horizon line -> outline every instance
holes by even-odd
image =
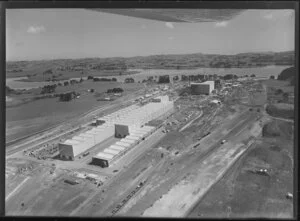
[[[159,56],[166,56],[185,55],[194,55],[198,54],[207,55],[213,55],[230,56],[234,56],[242,54],[250,54],[269,53],[278,53],[291,52],[295,52],[295,49],[291,50],[279,51],[267,51],[247,52],[243,52],[232,54],[225,54],[209,53],[205,53],[197,52],[193,53],[177,54],[178,53],[172,54],[155,54],[145,55],[128,56],[123,56],[103,57],[91,57],[71,58],[48,58],[44,59],[24,60],[6,60],[6,64],[8,62],[26,62],[45,61],[64,60],[71,60],[90,59],[101,59],[126,58],[144,57]]]

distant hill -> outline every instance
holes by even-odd
[[[296,71],[295,67],[292,67],[285,69],[279,74],[277,79],[280,80],[286,80],[290,81],[292,85],[295,85],[295,81]]]
[[[192,69],[204,67],[217,68],[231,68],[236,67],[240,68],[251,67],[260,67],[272,65],[294,65],[294,51],[288,51],[286,52],[272,52],[250,53],[244,53],[233,55],[205,54],[200,53],[190,54],[177,54],[161,55],[141,56],[126,58],[121,57],[107,58],[95,58],[73,59],[41,60],[43,61],[25,61],[7,62],[6,68],[7,70],[7,75],[16,76],[21,76],[41,74],[48,70],[49,74],[53,70],[53,74],[61,72],[79,72],[84,71],[93,72],[110,71],[120,73],[124,72],[129,69]]]

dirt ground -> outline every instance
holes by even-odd
[[[215,218],[219,217],[240,218],[245,217],[289,218],[293,218],[293,200],[285,198],[288,192],[293,193],[293,142],[289,137],[283,136],[273,138],[269,138],[262,137],[258,143],[242,158],[238,161],[236,165],[228,171],[221,181],[214,186],[193,210],[189,217],[211,217]],[[266,176],[253,173],[249,170],[265,168],[271,171],[270,176]]]
[[[6,215],[21,215],[25,216],[34,214],[35,215],[43,215],[50,216],[54,214],[57,215],[66,216],[92,193],[96,187],[84,179],[79,179],[72,176],[70,172],[59,169],[55,169],[53,174],[50,174],[52,167],[41,165],[26,174],[20,174],[16,175],[11,179],[6,180],[12,185],[16,187],[7,189],[6,197],[8,198],[6,201]],[[71,185],[64,182],[65,179],[75,180],[79,180],[79,184],[75,185]],[[15,190],[12,194],[10,190]],[[23,185],[22,181],[25,181]],[[22,185],[19,188],[18,185]]]

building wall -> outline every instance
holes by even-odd
[[[128,134],[129,136],[129,129],[128,125],[122,125],[116,124],[115,127],[115,137],[119,138],[123,138],[127,136]]]
[[[103,168],[108,167],[109,167],[109,161],[105,159],[102,159],[94,157],[92,159],[92,164],[97,165]]]
[[[59,148],[60,158],[68,160],[74,160],[73,146],[70,144],[71,145],[65,144],[63,144],[59,143],[58,148]]]
[[[191,91],[193,95],[207,94],[207,95],[211,93],[212,90],[214,90],[214,81],[210,81],[200,84],[191,84]]]

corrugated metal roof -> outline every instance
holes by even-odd
[[[79,135],[81,136],[93,138],[94,136],[90,134],[82,133],[84,134]]]
[[[68,139],[70,140],[67,140],[63,143],[66,144],[78,144],[82,142],[75,140]]]
[[[94,157],[102,159],[108,159],[109,160],[113,158],[114,156],[114,155],[106,153],[100,152]]]
[[[123,138],[125,139],[121,139],[120,142],[124,142],[127,143],[132,144],[136,142],[136,140],[130,139],[129,139]]]
[[[120,151],[113,149],[107,148],[103,150],[103,152],[108,153],[113,155],[117,155]]]
[[[108,148],[112,149],[121,150],[121,151],[125,150],[125,147],[120,146],[116,145],[112,145]]]
[[[129,139],[137,141],[141,139],[141,137],[130,135],[125,137],[128,139]]]
[[[115,145],[118,145],[124,147],[130,147],[131,145],[127,143],[119,141],[115,143],[117,144]]]

